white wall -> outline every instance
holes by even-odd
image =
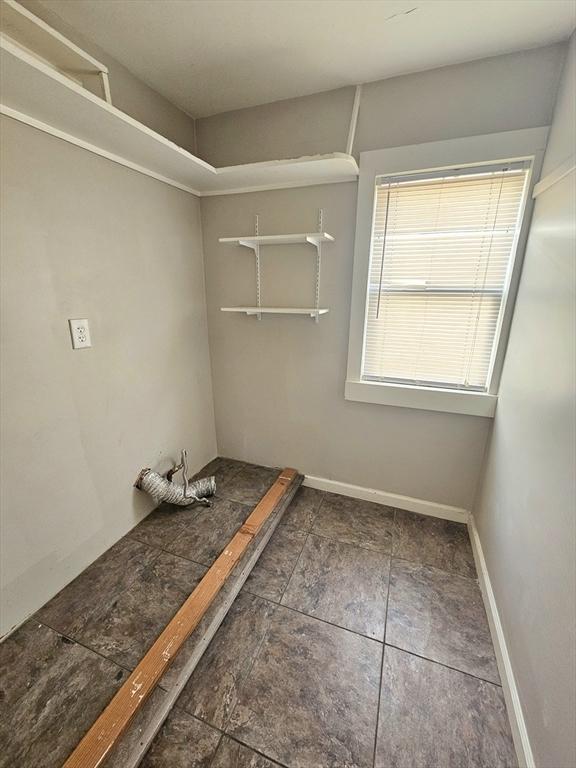
[[[1,298],[2,416],[2,633],[34,611],[126,532],[153,507],[151,501],[131,486],[144,465],[165,470],[186,445],[194,471],[216,454],[207,329],[199,206],[197,198],[4,117],[2,121],[2,294]],[[72,351],[67,320],[72,317],[87,317],[91,325],[93,349]]]
[[[334,152],[345,152],[355,88],[347,87],[309,96],[285,100],[255,107],[220,114],[196,120],[198,150],[201,157],[216,166],[222,166]]]
[[[305,473],[467,509],[471,509],[490,423],[489,419],[344,401],[357,184],[352,183],[208,198],[201,199],[218,446],[220,454],[266,463],[292,464]],[[546,125],[550,122],[565,46],[550,47],[388,80],[367,87],[361,106],[357,150],[383,146]],[[267,317],[262,320],[221,313],[219,307],[254,303],[254,257],[249,251],[218,244],[218,237],[253,233],[253,215],[259,213],[261,233],[283,233],[315,230],[317,208],[325,209],[325,227],[337,240],[326,248],[322,273],[321,304],[331,309],[317,324],[304,317]],[[197,121],[200,152],[217,164],[256,160],[255,152],[265,135],[264,155],[286,156],[294,148],[299,153],[344,149],[316,139],[315,127],[324,109],[334,122],[336,106],[342,111],[343,124],[331,129],[345,140],[353,90],[344,89],[304,100],[290,100],[302,125],[294,136],[294,124],[284,102]],[[263,257],[263,303],[305,305],[313,301],[314,260],[312,251],[292,246],[290,250],[266,248]],[[309,128],[309,144],[303,129]]]
[[[550,122],[565,49],[564,43],[364,84],[354,150],[356,155],[361,151],[495,132],[542,126]],[[354,95],[353,87],[336,90],[203,118],[196,121],[199,155],[217,166],[294,157],[316,153],[345,152]]]
[[[501,385],[498,406],[475,511],[475,516],[513,667],[536,765],[540,768],[572,768],[576,765],[575,702],[576,667],[575,658],[576,632],[576,412],[576,362],[575,179],[573,172],[537,198]],[[545,158],[543,177],[574,155],[576,136],[575,40],[572,40]]]

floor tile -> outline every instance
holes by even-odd
[[[162,551],[155,563],[138,576],[122,594],[112,600],[101,610],[93,614],[83,629],[77,635],[79,641],[126,668],[133,668],[202,578],[206,570],[204,566]]]
[[[207,566],[212,564],[235,533],[242,525],[250,513],[251,507],[226,499],[214,498],[211,507],[205,507],[198,513],[189,526],[181,526],[178,537],[166,548],[172,553]]]
[[[213,476],[216,478],[217,490],[218,491],[220,484],[230,479],[246,466],[246,462],[222,457],[217,457],[210,462],[194,475],[194,479]]]
[[[365,768],[372,767],[382,645],[374,641],[278,606],[249,678],[239,693],[238,702],[231,716],[227,731],[249,746],[291,768]]]
[[[472,578],[477,576],[467,526],[463,524],[401,510],[396,510],[395,517],[393,554],[397,557],[432,566]]]
[[[379,551],[390,553],[392,546],[394,510],[389,507],[336,494],[326,493],[315,519],[312,532],[346,543],[352,544]]]
[[[386,646],[383,674],[375,768],[514,768],[517,764],[501,687]]]
[[[221,735],[219,732],[180,709],[174,708],[170,713],[143,760],[140,764],[141,768],[210,768]]]
[[[476,581],[427,566],[420,565],[401,560],[392,560],[386,634],[386,643],[495,683],[500,682],[491,638],[480,590]]]
[[[310,531],[312,527],[314,520],[324,496],[323,492],[316,489],[301,486],[297,491],[293,499],[282,517],[281,524],[303,530]]]
[[[259,558],[245,584],[244,589],[252,593],[273,601],[279,602],[281,599],[305,542],[307,533],[303,531],[282,526],[278,526]]]
[[[59,632],[73,636],[84,626],[92,614],[126,589],[159,555],[158,550],[125,537],[115,544],[36,613],[35,618]]]
[[[189,680],[178,700],[178,705],[190,713],[218,728],[223,728],[226,724],[259,649],[260,643],[268,628],[276,607],[271,603],[248,593],[241,593],[236,600]]]
[[[280,469],[247,464],[240,471],[229,478],[226,478],[219,486],[217,490],[217,496],[228,499],[247,504],[256,504],[268,490],[280,473]]]
[[[382,641],[384,636],[387,591],[388,587],[389,557],[379,552],[364,549],[310,534],[282,599],[282,604],[292,607],[305,613]]]
[[[3,714],[0,724],[0,767],[5,768],[59,768],[89,727],[109,701],[128,675],[118,666],[31,619],[0,645],[0,662],[3,672],[1,685]]]
[[[193,524],[197,514],[204,508],[198,504],[188,507],[181,507],[173,505],[163,504],[152,512],[128,533],[128,537],[161,549],[165,549],[179,536],[181,528]]]
[[[272,761],[228,737],[224,736],[221,741],[213,761],[210,768],[275,768],[279,764]]]

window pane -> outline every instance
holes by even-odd
[[[511,169],[427,179],[403,178],[377,184],[370,262],[366,330],[362,377],[482,390],[486,388],[508,271],[516,238],[527,173],[527,168]]]
[[[371,303],[366,335],[364,377],[369,378],[382,378],[382,371],[386,371],[386,378],[419,383],[452,386],[455,382],[477,389],[483,390],[490,362],[491,343],[497,323],[501,300],[500,295],[458,295],[426,293],[412,294],[397,293],[388,296],[381,306],[379,319],[375,318],[375,301]]]

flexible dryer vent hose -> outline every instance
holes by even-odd
[[[211,503],[207,497],[214,495],[216,491],[216,482],[214,476],[209,477],[190,482],[187,475],[186,450],[182,450],[181,463],[175,467],[164,477],[148,468],[141,471],[136,482],[135,486],[152,496],[156,502],[164,502],[177,505],[188,506],[198,501],[210,507]],[[184,485],[180,486],[171,481],[172,476],[181,469],[183,473]]]

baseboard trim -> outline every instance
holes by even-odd
[[[530,743],[513,670],[495,597],[488,571],[480,539],[473,516],[471,514],[468,525],[478,576],[479,585],[482,593],[487,614],[494,646],[515,747],[520,768],[535,768],[535,763]]]
[[[320,477],[306,475],[303,484],[305,486],[380,504],[457,522],[468,523],[470,513],[465,509],[441,504],[417,498],[364,487]]]

